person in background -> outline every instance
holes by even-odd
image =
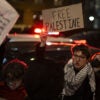
[[[6,100],[25,100],[25,99],[27,96],[27,94],[23,84],[23,76],[28,67],[26,63],[18,59],[14,59],[12,60],[3,66],[2,73],[3,81],[0,82],[0,97],[5,99]]]
[[[95,72],[96,84],[96,94],[95,92],[96,95],[95,96],[96,100],[100,100],[100,52],[97,52],[93,54],[91,58],[91,64]]]
[[[97,52],[93,54],[91,58],[91,63],[93,67],[96,72],[99,71],[100,71],[100,52]]]
[[[45,58],[45,51],[46,45],[47,35],[43,34],[45,35],[42,34],[40,38],[41,38],[41,43],[38,44],[36,50],[36,60],[32,61],[31,64],[30,64],[28,69],[25,74],[24,79],[24,85],[28,94],[28,95],[30,99],[31,100],[59,100],[59,96],[62,91],[64,84],[64,74],[63,67],[61,65],[56,63],[52,60],[48,59]]]
[[[79,44],[75,45],[75,46],[71,48],[72,55],[72,59],[66,64],[64,68],[65,74],[64,76],[65,82],[64,88],[62,94],[62,99],[65,100],[93,100],[94,98],[96,88],[95,77],[94,71],[89,61],[90,59],[90,54],[89,49],[86,45],[82,44]]]

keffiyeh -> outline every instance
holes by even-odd
[[[78,89],[81,85],[87,76],[87,74],[89,78],[89,82],[91,89],[92,92],[95,92],[95,86],[96,88],[95,84],[96,86],[95,81],[95,77],[94,72],[90,63],[87,63],[85,67],[80,70],[77,74],[75,74],[74,67],[72,63],[69,63],[65,65],[65,77],[64,75],[65,81],[65,86],[64,91],[63,91],[65,95],[69,96],[74,95],[74,94]]]

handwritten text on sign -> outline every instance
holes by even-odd
[[[82,11],[82,4],[80,3],[78,4],[72,5],[64,7],[57,8],[45,10],[42,11],[43,17],[43,22],[44,26],[47,30],[48,31],[60,31],[58,32],[65,31],[75,29],[84,28],[83,16]]]
[[[16,22],[19,16],[19,15],[15,9],[5,0],[0,0],[0,45],[1,45],[7,35],[12,28]]]

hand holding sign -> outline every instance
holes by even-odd
[[[46,32],[42,32],[40,35],[41,42],[40,46],[45,46],[46,44],[47,37],[48,33]]]

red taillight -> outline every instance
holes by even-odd
[[[36,33],[41,33],[43,31],[39,28],[35,28],[34,31]]]
[[[34,31],[34,33],[38,34],[45,33],[46,32],[44,28],[35,28]],[[59,35],[59,32],[48,32],[48,35],[57,35],[55,36]]]
[[[35,28],[34,31],[34,33],[39,33],[39,34],[44,32],[46,31],[42,28]]]

